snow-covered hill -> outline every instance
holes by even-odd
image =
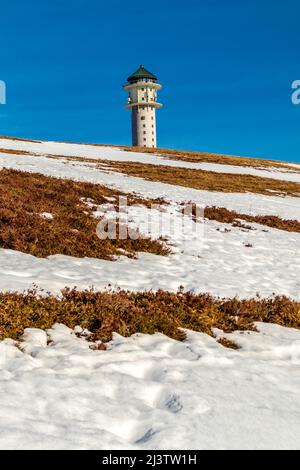
[[[185,341],[181,343],[161,335],[136,335],[126,339],[116,335],[106,351],[92,350],[88,341],[61,324],[46,332],[29,328],[20,344],[8,339],[0,342],[0,431],[0,448],[284,448],[299,448],[300,418],[299,383],[300,330],[258,323],[258,332],[234,332],[229,335],[215,330],[215,337],[190,331]],[[34,284],[57,295],[64,286],[103,289],[109,285],[134,291],[165,290],[176,292],[181,285],[186,290],[209,293],[217,296],[246,298],[276,294],[300,301],[300,232],[297,228],[300,221],[300,200],[298,196],[284,195],[282,184],[300,184],[300,165],[256,167],[215,163],[182,161],[153,154],[126,151],[121,148],[49,142],[37,142],[0,138],[0,167],[75,181],[88,182],[149,199],[163,198],[159,209],[140,204],[128,207],[126,224],[155,239],[163,238],[171,251],[167,257],[145,252],[137,254],[136,259],[121,255],[116,261],[94,258],[79,258],[58,253],[47,258],[36,257],[26,252],[0,248],[0,290],[21,292]],[[273,181],[275,192],[230,192],[201,190],[185,185],[144,180],[143,176],[129,176],[110,166],[107,162],[137,163],[183,170],[203,170],[213,173],[233,175],[237,178],[256,177],[258,183],[265,178]],[[182,207],[190,201],[203,208],[215,206],[246,215],[276,217],[283,220],[283,229],[274,228],[260,219],[260,223],[234,224],[205,218],[196,223],[183,224]],[[114,207],[104,204],[94,207],[94,217],[112,218],[116,215]],[[230,338],[241,347],[236,352],[217,343],[218,336]],[[286,222],[294,220],[296,228],[288,231]],[[48,223],[54,216],[46,210]],[[280,192],[275,186],[280,183]]]
[[[116,263],[94,259],[73,259],[59,254],[46,259],[38,259],[23,253],[1,250],[0,255],[2,270],[0,289],[26,289],[38,280],[40,286],[55,293],[66,285],[84,288],[91,286],[102,288],[110,284],[116,287],[142,290],[159,288],[176,291],[180,285],[196,292],[208,292],[223,296],[254,296],[258,293],[267,296],[274,293],[287,295],[300,300],[299,268],[300,264],[300,233],[288,232],[254,224],[252,231],[243,231],[238,227],[233,227],[213,221],[206,221],[200,237],[192,235],[189,230],[183,233],[181,229],[181,215],[177,210],[179,203],[191,201],[202,207],[209,206],[223,207],[240,213],[256,215],[275,215],[285,219],[300,219],[300,207],[299,198],[270,196],[252,193],[211,192],[145,180],[141,178],[129,176],[104,168],[99,168],[88,162],[56,158],[49,158],[53,155],[74,156],[90,159],[151,162],[158,165],[165,164],[180,165],[184,163],[173,160],[164,160],[158,156],[124,151],[115,148],[50,142],[36,143],[24,141],[0,139],[0,148],[30,152],[26,155],[0,153],[0,167],[40,173],[46,175],[100,184],[129,193],[135,192],[146,198],[163,198],[172,203],[163,213],[145,208],[129,208],[129,219],[139,228],[153,236],[165,236],[164,225],[169,227],[172,220],[178,227],[171,236],[172,254],[167,258],[142,253],[135,261],[122,256]],[[245,167],[235,167],[243,173],[253,170],[257,175],[274,174],[283,178],[289,174]],[[300,183],[300,172],[291,174],[294,180]],[[150,227],[143,228],[143,222],[150,219]]]

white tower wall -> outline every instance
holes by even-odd
[[[156,126],[156,115],[155,108],[147,106],[143,107],[141,106],[137,106],[132,109],[132,142],[133,146],[148,147],[157,147]]]

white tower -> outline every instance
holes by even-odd
[[[156,109],[160,108],[163,106],[157,102],[157,91],[161,89],[162,85],[157,83],[157,79],[153,74],[149,72],[141,65],[138,70],[127,79],[127,83],[123,88],[129,92],[128,103],[125,107],[132,110],[132,146],[149,147],[157,147],[156,130]]]

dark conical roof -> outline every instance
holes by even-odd
[[[128,82],[140,80],[139,79],[145,78],[153,80],[157,80],[157,77],[152,74],[152,73],[145,69],[143,65],[141,65],[136,72],[135,72],[130,76],[127,78]]]

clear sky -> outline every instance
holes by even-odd
[[[300,161],[300,107],[291,103],[291,83],[300,78],[300,1],[294,0],[153,0],[149,2],[138,0],[11,0],[1,4],[1,46],[0,79],[7,83],[7,104],[0,107],[0,134],[30,138],[120,144],[131,144],[130,112],[123,109],[127,95],[121,88],[129,74],[141,64],[157,75],[164,87],[159,96],[165,107],[158,111],[158,144],[162,147],[186,149]]]

